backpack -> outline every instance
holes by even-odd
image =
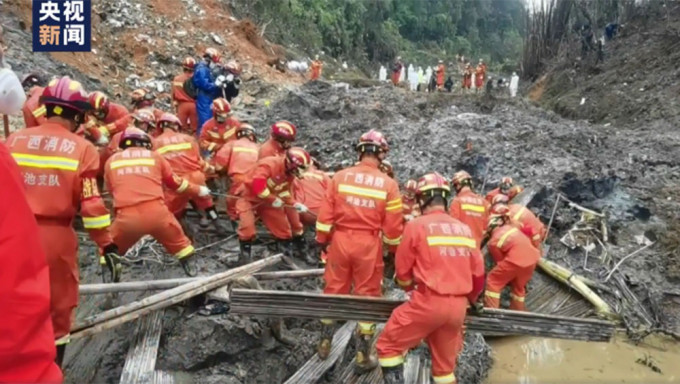
[[[188,96],[193,99],[196,99],[198,92],[197,88],[196,87],[193,82],[193,76],[187,79],[183,84],[183,89],[184,91],[187,95]]]

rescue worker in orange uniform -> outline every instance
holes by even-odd
[[[194,134],[196,131],[198,123],[198,118],[194,99],[187,95],[184,89],[184,83],[193,76],[194,69],[196,65],[196,60],[191,57],[186,57],[182,63],[183,72],[175,77],[172,84],[172,96],[173,104],[176,108],[177,115],[182,124],[182,129],[185,133]]]
[[[417,181],[410,179],[404,184],[404,192],[402,196],[403,211],[404,219],[407,222],[412,220],[416,217],[420,216],[420,210],[416,200]]]
[[[330,183],[330,179],[326,173],[318,169],[314,163],[314,159],[312,159],[312,163],[302,175],[301,179],[295,179],[293,183],[292,190],[295,201],[299,202],[305,205],[310,211],[300,214],[301,222],[305,225],[311,227],[315,226],[317,217],[322,203],[326,196],[326,189]]]
[[[149,234],[165,247],[167,252],[173,254],[179,261],[187,275],[195,276],[197,272],[193,261],[194,249],[190,241],[184,233],[178,221],[165,204],[163,187],[192,196],[206,197],[211,193],[206,186],[198,186],[174,174],[168,161],[159,154],[151,150],[152,144],[150,136],[139,128],[129,127],[122,133],[120,144],[121,151],[114,154],[106,164],[105,176],[106,184],[112,195],[116,216],[111,229],[111,235],[123,254],[144,235]]]
[[[487,77],[486,74],[487,70],[487,66],[486,65],[481,58],[478,65],[475,70],[475,85],[478,93],[484,86],[485,82],[485,81]]]
[[[394,180],[395,176],[394,169],[391,163],[387,160],[382,160],[379,166],[379,170]]]
[[[501,204],[494,207],[494,213],[490,218],[487,231],[490,238],[487,244],[489,252],[496,264],[489,273],[487,277],[484,306],[491,308],[499,308],[500,304],[501,292],[506,285],[510,284],[511,290],[510,309],[515,310],[525,311],[526,284],[530,281],[541,256],[539,250],[531,244],[531,239],[513,224],[509,215],[510,211],[507,206]]]
[[[242,262],[249,263],[251,259],[251,252],[252,242],[256,235],[255,224],[255,213],[259,216],[265,226],[271,233],[278,243],[279,250],[289,257],[293,255],[293,245],[299,253],[304,253],[303,227],[299,218],[299,212],[306,212],[307,208],[302,204],[294,201],[290,189],[294,178],[299,178],[307,167],[311,164],[311,159],[308,153],[301,148],[293,147],[286,151],[285,156],[273,156],[260,159],[249,173],[237,200],[236,207],[239,217],[238,235],[240,244],[240,257]]]
[[[290,148],[295,140],[297,130],[294,124],[287,121],[280,121],[273,124],[271,128],[270,138],[260,147],[259,156],[260,159],[271,156],[281,156],[285,154],[286,150]]]
[[[144,109],[133,112],[131,115],[132,125],[133,126],[140,129],[149,134],[153,132],[155,133],[156,122],[153,113],[148,109]],[[120,151],[120,141],[123,131],[121,131],[112,136],[111,139],[106,147],[100,149],[100,171],[99,175],[103,176],[106,163],[109,158],[115,153]]]
[[[239,191],[243,190],[247,175],[257,163],[259,147],[254,127],[246,123],[242,123],[236,130],[236,140],[227,143],[216,153],[215,160],[215,167],[217,172],[226,172],[230,182],[227,194],[226,201],[227,212],[230,217],[235,232],[237,229],[236,222],[239,216],[236,207]]]
[[[524,191],[524,189],[523,187],[518,185],[514,185],[514,186],[510,188],[507,194],[510,201],[514,201],[512,200],[518,195]]]
[[[485,198],[489,203],[493,204],[493,200],[496,195],[502,194],[507,196],[510,189],[514,185],[512,177],[503,177],[497,187],[492,190],[486,194]]]
[[[225,144],[230,141],[235,140],[236,129],[240,126],[240,122],[232,116],[231,107],[228,101],[223,98],[218,98],[213,101],[212,106],[213,117],[206,122],[201,129],[199,141],[201,149],[209,152],[212,157]]]
[[[318,247],[328,252],[324,276],[325,282],[324,294],[351,294],[362,296],[381,296],[384,264],[383,257],[383,242],[391,248],[389,253],[393,254],[400,241],[403,228],[402,204],[398,184],[377,169],[389,150],[388,144],[382,133],[372,130],[361,136],[356,148],[359,153],[360,164],[335,173],[327,190],[327,196],[321,207],[316,225]],[[375,331],[375,323],[359,320],[356,339],[357,343],[356,372],[367,372],[377,366],[377,360],[369,345]],[[317,350],[320,359],[326,359],[330,352],[335,323],[324,318],[322,325],[321,338]]]
[[[436,70],[436,77],[437,89],[441,91],[443,87],[445,79],[445,66],[442,60],[439,60],[438,66]]]
[[[135,89],[130,95],[131,99],[132,110],[133,112],[145,109],[150,110],[154,114],[155,120],[159,120],[161,116],[166,112],[154,106],[155,101],[156,97],[151,91],[145,88]]]
[[[397,57],[393,65],[391,75],[391,80],[393,84],[395,86],[399,84],[401,75],[401,71],[403,70],[404,65],[402,61],[401,60],[401,56]]]
[[[477,243],[477,246],[481,248],[481,243],[484,237],[488,220],[490,205],[486,200],[472,190],[472,177],[465,171],[459,171],[453,177],[452,184],[456,192],[456,196],[451,200],[450,215],[468,226],[469,226]]]
[[[111,273],[113,282],[119,280],[121,269],[117,248],[109,234],[110,215],[101,197],[97,186],[96,177],[99,167],[99,157],[95,147],[88,141],[74,133],[90,108],[87,95],[80,83],[64,77],[50,81],[39,101],[46,107],[46,122],[36,127],[17,131],[8,138],[7,143],[12,154],[22,172],[27,199],[38,223],[42,247],[46,254],[50,272],[51,312],[55,338],[57,345],[57,363],[61,365],[78,301],[79,268],[78,263],[78,240],[72,224],[79,207],[84,227],[103,253],[103,258]]]
[[[385,383],[390,384],[404,383],[403,370],[404,356],[408,350],[418,345],[423,339],[427,342],[432,358],[432,376],[435,383],[455,383],[456,360],[463,346],[463,324],[469,304],[478,309],[477,299],[484,288],[484,261],[470,228],[448,214],[446,210],[450,189],[445,178],[435,172],[424,176],[418,182],[417,199],[423,214],[406,225],[401,243],[397,251],[395,280],[406,292],[412,292],[409,300],[395,309],[379,337],[376,345]]]
[[[493,201],[493,205],[492,214],[496,213],[497,207],[501,207],[506,205],[509,209],[508,215],[513,223],[527,236],[530,238],[533,245],[540,250],[542,250],[542,243],[547,232],[547,228],[536,216],[531,210],[522,205],[509,203],[509,198],[504,195],[497,195]]]
[[[315,60],[312,61],[311,66],[311,72],[310,81],[314,81],[319,79],[321,75],[323,66],[323,62],[320,60],[318,55],[316,55]]]
[[[91,138],[95,143],[106,143],[115,135],[121,132],[128,127],[132,120],[128,109],[121,105],[116,103],[112,103],[105,94],[99,91],[95,91],[90,94],[89,101],[93,109],[87,117],[87,121],[83,126],[86,136]]]
[[[206,186],[206,178],[205,173],[214,173],[214,167],[202,159],[195,137],[180,132],[181,122],[175,115],[167,113],[160,118],[159,125],[163,132],[157,137],[153,139],[153,146],[155,151],[163,156],[169,163],[173,172],[178,176],[196,185]],[[219,222],[217,213],[211,196],[193,197],[185,193],[179,193],[170,189],[165,189],[165,201],[170,211],[179,221],[183,218],[187,203],[192,202],[196,209],[205,212],[206,216],[201,218],[200,226],[207,227],[210,221],[218,232],[226,233],[226,228]]]
[[[28,74],[21,80],[25,90],[28,89],[27,94],[27,98],[22,108],[22,112],[25,124],[27,128],[37,126],[47,121],[45,115],[46,109],[40,104],[39,100],[45,88],[39,85],[40,82],[38,76],[34,74]]]
[[[0,257],[2,264],[0,271],[0,308],[2,308],[2,321],[0,321],[0,331],[3,336],[0,340],[0,383],[62,383],[62,374],[55,362],[54,332],[50,315],[50,277],[46,256],[40,241],[40,231],[26,197],[24,179],[15,161],[4,144],[0,144],[0,211],[2,215],[0,229],[3,239],[0,243]]]
[[[471,88],[472,84],[472,78],[473,70],[472,66],[468,63],[465,67],[463,74],[463,78],[462,85],[463,91],[468,90]]]

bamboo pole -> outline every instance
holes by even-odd
[[[610,306],[586,285],[580,278],[571,271],[551,261],[550,261],[543,258],[539,260],[538,266],[545,272],[559,281],[568,285],[579,293],[595,307],[598,315],[604,318],[612,320],[619,320],[620,316],[613,311]]]
[[[138,301],[115,308],[87,318],[71,330],[71,340],[95,334],[133,320],[152,311],[167,307],[222,286],[233,280],[253,273],[265,267],[273,265],[281,261],[282,255],[278,254],[252,263],[195,281],[161,292]]]
[[[79,295],[86,295],[139,291],[163,290],[169,289],[191,282],[202,279],[201,277],[194,278],[183,278],[145,281],[137,281],[103,284],[84,284],[79,286]],[[261,281],[275,280],[289,278],[300,278],[320,276],[324,274],[324,269],[310,269],[306,270],[286,271],[264,272],[254,273],[253,276]]]
[[[159,310],[145,316],[138,322],[134,337],[126,358],[120,380],[120,384],[146,384],[154,374],[162,328],[164,310]]]

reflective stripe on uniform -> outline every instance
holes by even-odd
[[[500,299],[501,296],[500,293],[496,292],[493,292],[488,290],[485,292],[485,296],[496,299]]]
[[[381,200],[386,200],[387,196],[387,192],[382,190],[360,187],[350,185],[346,184],[340,184],[337,190],[341,193],[360,196],[365,197],[375,198]]]
[[[209,151],[213,151],[213,149],[218,145],[215,143],[210,143],[207,149]]]
[[[111,219],[109,214],[105,214],[107,215],[103,215],[95,217],[82,217],[84,229],[95,229],[107,227],[111,224]]]
[[[513,216],[513,220],[519,220],[522,216],[526,208],[525,207],[521,207],[519,211]]]
[[[512,294],[510,295],[512,300],[520,302],[524,302],[525,301],[525,297],[524,296],[520,296]]]
[[[291,195],[289,191],[283,191],[285,192],[281,192],[278,196],[283,198],[286,197],[290,197]]]
[[[164,146],[158,149],[157,150],[158,153],[163,154],[169,152],[179,151],[183,150],[187,150],[192,148],[192,144],[188,142],[186,143],[173,144],[165,146]]]
[[[432,376],[434,382],[438,384],[443,383],[441,384],[446,384],[455,383],[456,379],[453,373],[448,374],[440,376]]]
[[[33,116],[37,118],[42,116],[46,114],[46,107],[43,105],[32,111]]]
[[[462,204],[461,207],[462,210],[466,211],[470,211],[474,212],[483,213],[485,212],[485,207],[481,205],[467,204]]]
[[[317,174],[312,172],[307,172],[303,174],[303,177],[311,177],[315,178],[319,180],[323,180],[323,176]]]
[[[181,259],[186,257],[190,255],[194,252],[194,247],[191,245],[189,245],[175,254],[175,256],[177,259]]]
[[[448,245],[455,246],[463,246],[471,248],[477,248],[476,242],[474,239],[465,237],[457,236],[427,236],[427,242],[429,246],[444,246]]]
[[[55,169],[73,171],[77,171],[79,163],[79,161],[71,158],[63,157],[48,156],[34,155],[22,153],[12,153],[13,157],[19,166],[46,169]]]
[[[385,236],[383,236],[383,241],[385,244],[392,245],[399,245],[399,244],[401,240],[401,236],[397,237],[398,238],[391,239]]]
[[[497,244],[497,248],[501,248],[510,235],[518,231],[517,230],[516,228],[512,228],[504,234],[502,235]]]
[[[332,224],[325,224],[319,221],[317,221],[316,224],[316,229],[317,231],[326,232],[330,232],[332,228]]]
[[[70,343],[70,333],[56,340],[55,341],[55,345],[58,346],[65,345]]]
[[[182,87],[183,87],[183,83],[181,82],[173,82],[173,86]]]
[[[220,134],[216,132],[210,131],[208,131],[208,133],[211,137],[216,138],[220,138]]]
[[[234,135],[235,131],[235,128],[233,128],[228,131],[224,133],[222,137],[225,139],[227,139]]]
[[[257,196],[261,198],[265,198],[269,196],[270,196],[271,193],[269,189],[267,188],[265,188],[262,192],[257,195]]]
[[[236,152],[244,152],[257,154],[258,152],[258,150],[254,148],[242,147],[233,147],[233,151]]]
[[[143,158],[141,159],[132,159],[118,160],[111,162],[110,168],[115,169],[127,166],[151,166],[155,165],[155,160],[152,158]]]
[[[331,325],[335,323],[335,321],[330,319],[322,319],[320,320],[322,324],[327,325]]]
[[[375,323],[369,322],[358,322],[358,326],[360,333],[366,335],[370,335],[374,334],[376,326]]]
[[[386,211],[390,212],[393,211],[399,211],[403,210],[403,206],[402,203],[401,198],[398,198],[387,202],[386,207]]]
[[[386,368],[399,366],[400,365],[404,363],[404,359],[403,356],[393,356],[395,357],[379,358],[379,363],[381,367],[386,367]]]
[[[189,186],[189,182],[185,179],[183,179],[179,187],[178,187],[176,191],[180,193],[184,192]]]
[[[395,278],[396,281],[399,286],[403,287],[407,287],[413,284],[413,280],[401,280],[397,278]]]

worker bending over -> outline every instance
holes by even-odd
[[[470,228],[479,248],[481,244],[484,235],[488,221],[489,207],[489,203],[483,198],[473,191],[472,178],[466,171],[459,171],[453,176],[452,184],[456,192],[456,196],[451,200],[450,215],[470,227]]]
[[[475,304],[484,287],[484,262],[472,232],[468,226],[447,214],[446,210],[450,189],[446,180],[436,172],[424,176],[419,180],[416,196],[422,212],[421,216],[407,223],[396,256],[396,282],[407,292],[412,292],[409,300],[393,311],[376,345],[386,384],[404,384],[403,370],[404,356],[408,350],[417,346],[423,339],[427,342],[432,358],[432,375],[435,383],[455,383],[456,360],[463,346],[463,327],[467,306]]]
[[[329,251],[324,275],[325,283],[324,294],[347,294],[352,293],[359,296],[380,296],[384,266],[382,243],[388,244],[392,255],[400,241],[403,227],[402,204],[397,183],[379,170],[379,166],[387,154],[388,144],[382,133],[372,130],[361,136],[356,148],[359,153],[360,164],[343,170],[334,175],[327,190],[327,195],[321,207],[316,225],[319,248]],[[371,350],[370,341],[375,331],[375,322],[359,321],[356,339],[357,343],[356,368],[357,372],[362,373],[369,371],[377,366],[377,359]],[[330,320],[322,320],[322,334],[317,353],[321,359],[326,359],[330,352],[335,323]]]
[[[404,192],[402,196],[403,211],[404,219],[406,222],[411,220],[420,215],[420,210],[415,197],[417,189],[417,181],[410,179],[404,184]]]
[[[269,139],[260,147],[259,154],[259,159],[271,156],[283,156],[287,149],[291,148],[293,142],[295,141],[297,129],[293,124],[287,121],[281,121],[274,123],[271,127],[271,131]]]
[[[234,117],[229,102],[223,98],[217,98],[212,103],[212,109],[213,117],[206,121],[201,130],[199,141],[201,149],[207,151],[211,157],[229,141],[235,140],[235,136],[236,128],[240,127],[240,122]]]

